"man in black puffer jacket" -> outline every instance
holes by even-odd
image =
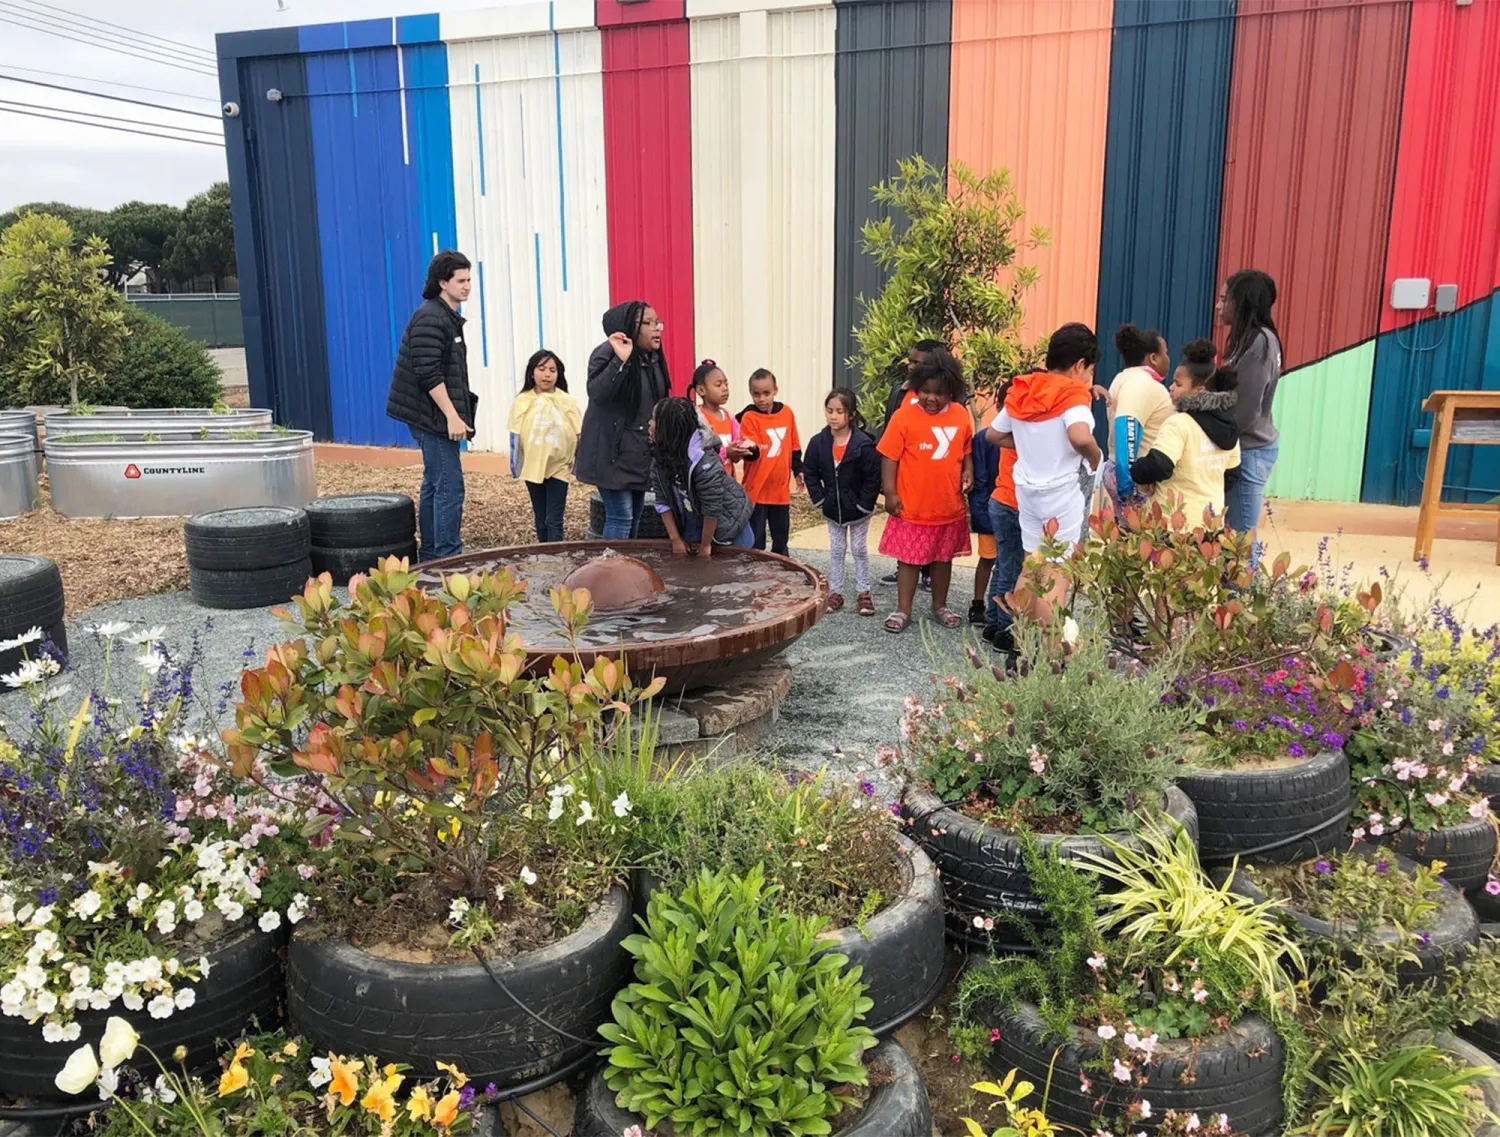
[[[470,296],[470,261],[461,253],[443,250],[430,262],[421,306],[411,315],[400,343],[388,397],[387,416],[407,424],[423,455],[423,479],[419,496],[420,562],[462,553],[461,526],[465,493],[459,443],[473,436],[477,398],[469,388],[463,318],[456,309]]]

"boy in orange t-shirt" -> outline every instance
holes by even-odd
[[[765,550],[769,526],[773,554],[788,555],[791,489],[793,479],[804,490],[801,443],[792,409],[775,400],[779,385],[773,373],[761,367],[750,376],[749,385],[752,402],[740,412],[739,422],[744,442],[755,445],[756,453],[745,461],[743,486],[754,507],[751,520],[755,548]]]
[[[1001,447],[994,490],[987,505],[993,537],[995,561],[988,583],[985,607],[986,620],[982,637],[999,650],[1014,651],[1010,629],[1013,615],[1003,598],[1015,590],[1024,559],[1014,475],[1018,453],[1013,447]],[[1009,379],[995,393],[994,412],[1003,406],[1010,387]],[[993,423],[993,413],[986,427]]]
[[[962,627],[963,619],[946,607],[953,558],[971,552],[966,495],[973,483],[972,441],[975,423],[964,402],[966,390],[959,365],[950,353],[939,347],[913,369],[910,385],[918,401],[901,406],[894,414],[881,439],[883,493],[889,518],[881,537],[879,551],[898,560],[898,609],[885,620],[888,632],[901,633],[909,623],[921,566],[930,565],[934,619],[948,629]]]

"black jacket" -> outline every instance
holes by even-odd
[[[658,505],[669,504],[679,533],[685,530],[686,509],[691,509],[701,520],[716,519],[714,543],[727,545],[749,525],[753,508],[742,486],[724,468],[720,455],[720,440],[712,431],[705,427],[700,429],[699,436],[704,452],[689,472],[690,486],[676,488],[660,464],[653,463],[651,471],[652,488]]]
[[[1239,441],[1239,427],[1236,413],[1237,395],[1236,391],[1214,392],[1205,390],[1182,397],[1175,406],[1178,412],[1188,414],[1217,448],[1228,451]],[[1153,449],[1130,464],[1130,477],[1139,485],[1154,485],[1169,480],[1175,472],[1175,463],[1160,451]],[[1226,490],[1237,482],[1240,468],[1235,467],[1225,473]]]
[[[853,429],[842,461],[835,466],[833,455],[833,438],[831,428],[825,427],[808,443],[804,458],[804,477],[810,498],[830,521],[840,524],[857,523],[873,514],[881,486],[881,457],[872,436],[863,430]]]
[[[607,338],[589,357],[587,386],[588,404],[585,412],[575,458],[575,473],[579,480],[608,490],[646,490],[651,484],[649,425],[656,403],[671,392],[665,359],[660,352],[646,352],[635,346],[628,361],[621,363]],[[602,321],[606,336],[620,332],[635,339],[646,304],[633,300],[607,310]]]
[[[391,382],[386,411],[389,417],[430,433],[447,436],[446,418],[428,393],[440,384],[444,385],[455,409],[473,433],[478,399],[469,387],[463,317],[439,299],[426,300],[412,313],[401,339]]]

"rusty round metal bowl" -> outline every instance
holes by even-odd
[[[584,667],[591,667],[595,659],[624,657],[635,682],[642,685],[653,676],[665,678],[668,692],[725,684],[734,674],[772,659],[822,619],[830,587],[822,574],[794,560],[759,550],[715,547],[712,560],[723,563],[759,562],[784,579],[789,573],[794,578],[793,592],[801,593],[766,616],[708,633],[647,641],[625,639],[579,646],[575,654]],[[422,586],[433,587],[440,575],[511,569],[528,587],[528,597],[536,604],[547,604],[546,589],[561,581],[529,582],[521,564],[529,557],[556,555],[603,555],[608,549],[622,555],[646,558],[658,563],[668,586],[665,596],[670,604],[674,585],[670,548],[662,541],[635,540],[552,543],[484,550],[420,564]],[[557,644],[543,642],[528,652],[528,668],[546,670],[557,655],[572,651],[559,636]],[[521,634],[529,649],[533,639],[522,629]]]

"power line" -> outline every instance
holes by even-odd
[[[115,50],[129,50],[147,54],[157,61],[192,68],[206,67],[213,65],[209,57],[190,54],[175,48],[167,48],[120,33],[61,20],[14,2],[0,4],[12,17],[31,22],[23,25],[29,28]]]
[[[155,40],[162,44],[204,56],[211,60],[216,60],[215,54],[207,49],[150,33],[140,31],[94,17],[68,11],[40,0],[25,0],[31,7],[49,10],[76,20],[95,24],[114,31],[124,32],[136,39]]]
[[[194,144],[223,147],[223,142],[207,138],[187,137],[180,135],[158,133],[121,126],[114,126],[101,122],[92,122],[29,110],[15,109],[9,106],[0,105],[0,112],[85,126],[110,131]]]
[[[0,81],[6,81],[73,93],[95,98],[150,108],[177,114],[219,121],[221,116],[203,112],[187,110],[141,100],[95,92],[41,81],[24,79],[0,73]],[[72,108],[54,108],[67,110]]]
[[[133,50],[128,46],[107,43],[74,35],[54,27],[29,23],[14,15],[0,15],[0,23],[9,23],[19,27],[120,54],[162,65],[174,67],[196,74],[217,77],[216,70]]]
[[[108,122],[116,122],[218,139],[223,136],[217,131],[212,132],[188,127],[178,127],[174,124],[155,122],[142,122],[140,119],[108,115],[96,112],[51,106],[43,106],[11,100],[0,99],[0,107],[17,108],[31,110],[44,110],[68,115],[83,116]]]
[[[96,37],[105,42],[116,42],[166,58],[201,66],[213,62],[216,58],[202,49],[168,46],[117,25],[93,26],[89,23],[80,21],[92,19],[64,12],[61,17],[40,10],[34,0],[14,0],[4,5],[20,15],[49,27],[57,26],[82,35]]]
[[[219,100],[213,97],[122,82],[94,77],[55,72],[51,70],[25,67],[9,63],[0,64],[7,70],[64,79],[95,83],[110,87],[115,87],[165,95],[196,101],[214,104],[218,104]]]

